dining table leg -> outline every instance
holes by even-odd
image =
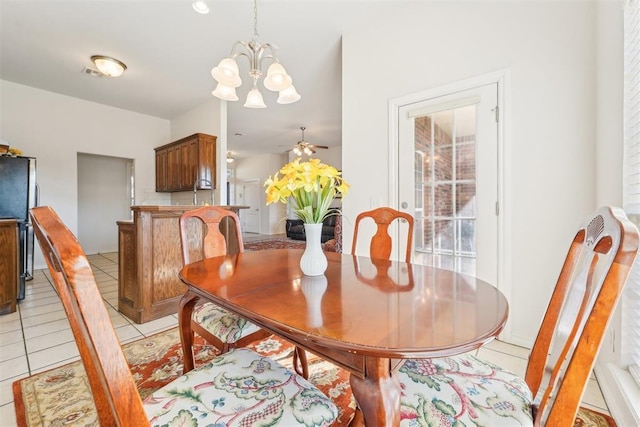
[[[199,298],[200,297],[188,290],[181,299],[178,308],[178,322],[183,354],[183,374],[188,372],[194,368],[193,342],[194,338],[194,333],[191,327],[191,321],[192,315],[195,305]]]
[[[390,359],[371,357],[367,356],[365,360],[365,378],[361,378],[351,373],[350,378],[350,383],[353,395],[357,403],[358,409],[351,425],[372,427],[377,426],[397,426],[400,422],[400,399],[401,389],[398,379],[391,375]]]

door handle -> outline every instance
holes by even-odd
[[[406,202],[402,202],[401,204],[401,208],[404,209],[406,209],[408,207],[408,203]]]

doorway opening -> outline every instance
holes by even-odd
[[[131,219],[132,212],[130,208],[134,202],[134,160],[132,159],[81,153],[77,153],[78,216],[78,240],[88,254],[94,254],[118,251],[118,240],[117,221]]]

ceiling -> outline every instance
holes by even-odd
[[[210,14],[197,14],[191,6],[191,0],[82,0],[0,0],[0,79],[107,105],[166,119],[175,118],[209,101],[215,85],[209,70],[230,53],[233,44],[239,40],[249,41],[253,33],[253,2],[249,0],[209,0]],[[259,0],[258,5],[259,42],[277,45],[279,59],[293,78],[295,87],[303,98],[295,104],[281,105],[276,103],[277,93],[268,91],[258,82],[268,108],[255,110],[242,107],[250,84],[247,58],[237,59],[244,83],[238,90],[239,101],[228,103],[228,148],[240,157],[263,153],[283,153],[300,139],[300,126],[306,126],[305,139],[314,145],[341,146],[341,35],[402,2],[398,0],[363,1],[311,0]],[[108,55],[123,61],[129,67],[120,78],[94,77],[82,73],[83,68],[92,66],[91,55]]]

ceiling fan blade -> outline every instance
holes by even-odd
[[[309,145],[312,147],[322,149],[326,149],[330,148],[328,146],[316,145]]]

